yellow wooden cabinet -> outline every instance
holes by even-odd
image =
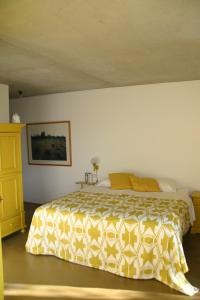
[[[22,124],[0,124],[0,217],[1,233],[1,237],[4,237],[18,230],[24,230],[25,225],[24,216],[23,191],[22,180],[22,173],[21,150],[21,129],[25,126]]]
[[[192,193],[192,199],[195,211],[195,213],[196,219],[191,230],[192,233],[200,233],[200,192],[198,191]]]

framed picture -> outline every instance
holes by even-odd
[[[27,132],[28,154],[28,158],[29,164],[34,165],[40,165],[63,166],[72,166],[71,143],[71,134],[70,121],[59,121],[57,122],[31,123],[27,123]]]

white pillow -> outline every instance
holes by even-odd
[[[98,185],[96,186],[105,187],[111,187],[111,184],[109,178],[105,178],[107,179],[102,180],[96,184]]]
[[[174,181],[170,179],[166,179],[162,178],[160,179],[156,179],[159,185],[160,190],[163,192],[175,192],[180,188],[175,181]]]

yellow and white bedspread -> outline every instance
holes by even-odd
[[[188,270],[182,245],[182,236],[188,229],[190,225],[190,217],[188,205],[185,201],[139,196],[123,193],[89,192],[75,192],[46,204],[40,207],[35,211],[29,233],[28,239],[26,245],[26,250],[33,254],[37,254],[54,255],[65,260],[111,272],[129,278],[147,279],[154,278],[164,283],[177,290],[189,295],[195,294],[198,290],[187,281],[184,275]]]

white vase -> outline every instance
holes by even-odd
[[[15,112],[12,116],[12,123],[20,123],[20,116],[16,113]]]

